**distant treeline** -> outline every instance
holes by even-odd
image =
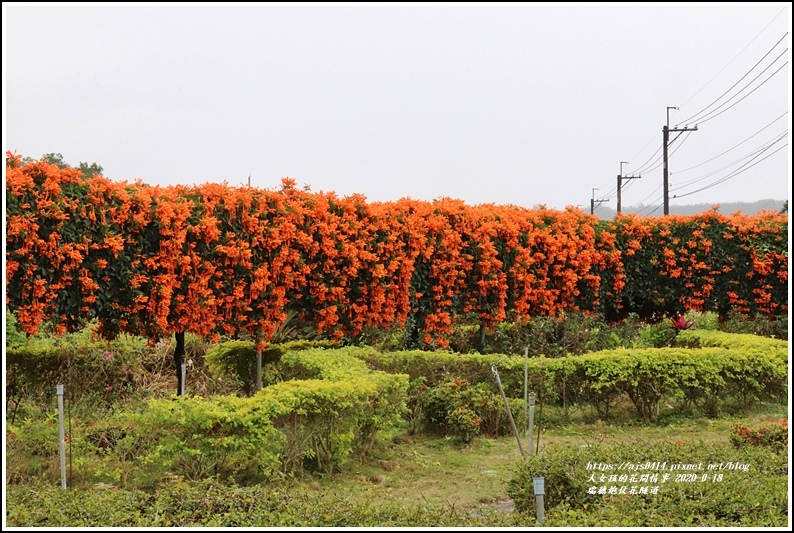
[[[768,210],[779,212],[784,207],[785,200],[765,199],[753,202],[707,203],[680,205],[670,205],[670,214],[679,215],[693,215],[711,211],[714,206],[718,207],[717,212],[727,215],[739,211],[746,215],[753,215]],[[664,213],[661,205],[641,205],[622,208],[622,214],[636,214],[640,216],[660,216]],[[616,210],[602,204],[596,208],[595,213],[602,220],[614,218]]]

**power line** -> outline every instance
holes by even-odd
[[[686,130],[686,135],[682,140],[680,144],[669,154],[670,157],[676,153],[683,145],[683,144],[688,138],[691,133],[692,130],[688,130],[687,132]],[[671,142],[670,140],[670,145],[671,145],[681,136],[683,132],[680,132]]]
[[[637,173],[648,173],[653,171],[659,168],[663,163],[663,156],[661,156],[655,161],[656,165],[652,167]],[[668,146],[673,144],[681,135],[680,133],[671,141],[669,141]],[[683,140],[682,143],[669,155],[673,155],[683,144]],[[673,131],[679,131],[677,130],[670,130]],[[684,141],[687,139],[685,137]]]
[[[655,209],[647,214],[646,216],[650,216],[651,215],[655,212],[660,208],[662,207],[662,204],[658,204]]]
[[[761,35],[786,9],[786,7],[784,7],[746,46],[732,59],[710,80],[694,94],[681,105],[686,105],[690,101],[715,79],[729,66]]]
[[[706,186],[691,192],[679,195],[675,195],[674,198],[682,198],[713,187],[726,181],[742,173],[770,157],[787,146],[789,144],[785,144],[762,159],[751,165],[749,165],[753,160],[748,161],[745,165],[734,171],[728,175]],[[754,159],[761,155],[762,153],[781,140],[781,138],[758,154]]]
[[[704,187],[688,193],[674,195],[673,198],[682,198],[710,188],[720,184],[751,168],[789,145],[787,144],[782,146],[762,159],[753,163],[762,154],[788,135],[788,133],[785,133],[777,139],[766,146],[760,148],[731,164],[755,155],[755,157],[734,171]],[[641,215],[655,204],[663,199],[663,197],[658,197],[648,205],[636,212],[637,215]],[[660,185],[638,203],[642,204],[656,193],[662,187]],[[644,216],[650,216],[664,205],[660,203]],[[719,170],[697,179],[698,181],[710,176],[719,171]],[[723,167],[721,170],[728,167]],[[679,187],[677,190],[684,187]]]
[[[722,171],[768,148],[789,134],[786,132],[781,133],[774,139],[769,141],[762,146],[734,161],[718,169],[696,178],[681,183],[674,190],[676,190],[698,182]]]
[[[733,85],[721,95],[704,108],[687,119],[678,122],[678,124],[683,123],[689,123],[698,122],[695,118],[702,113],[718,102],[721,98],[727,94],[756,68],[774,49],[779,44],[783,41],[788,34],[788,31],[764,56]]]
[[[652,191],[649,195],[644,198],[639,202],[640,204],[644,203],[647,199],[654,195],[660,188],[661,190],[662,185],[659,185],[657,188]],[[658,199],[660,200],[663,198],[659,197]]]
[[[639,170],[633,172],[637,174],[647,173],[652,171],[658,168],[662,165],[663,155],[658,156],[651,165],[656,165],[648,168],[644,168],[648,165],[645,165]],[[671,141],[669,141],[669,145],[671,145],[680,137],[681,133],[680,133]],[[662,150],[662,146],[656,151]]]
[[[778,73],[780,70],[788,64],[788,61],[782,65],[765,80],[750,92],[735,103],[726,109],[719,113],[710,117],[704,118],[699,121],[699,124],[702,124],[720,115],[729,110],[736,105],[752,94]],[[719,107],[721,107],[728,103],[731,100],[728,100]],[[766,69],[758,75],[760,76]],[[734,99],[739,93],[733,97]],[[756,77],[753,81],[755,81]]]
[[[683,105],[688,103],[708,86],[740,56],[757,40],[788,7],[786,6],[781,9],[727,64],[705,84],[689,98],[685,101]],[[750,70],[722,95],[707,106],[696,113],[689,119],[681,122],[687,123],[692,122],[690,119],[696,117],[709,109],[728,93],[754,70],[785,38],[788,34],[788,31]],[[656,150],[640,168],[633,172],[638,174],[643,173],[648,173],[659,166],[654,166],[661,158],[654,159],[661,148]],[[630,160],[635,160],[657,138],[657,134]],[[632,183],[628,183],[624,190],[628,190]]]
[[[641,167],[641,168],[635,171],[635,173],[644,173],[649,171],[651,170],[645,168],[648,164],[654,157],[662,148],[660,147],[654,153]],[[661,159],[660,155],[653,163],[649,163],[652,165],[657,161]]]
[[[680,174],[689,170],[696,168],[714,160],[718,158],[743,144],[748,141],[779,120],[783,117],[789,113],[784,111],[784,113],[771,122],[766,126],[741,142],[718,155],[699,164],[682,170],[677,171],[676,174]]]
[[[633,160],[637,158],[644,150],[654,142],[655,142],[659,135],[658,131],[653,137],[640,151],[637,155],[631,158]],[[653,158],[653,155],[650,157]]]

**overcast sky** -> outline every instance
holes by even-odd
[[[660,203],[662,195],[662,128],[670,105],[670,127],[697,127],[697,131],[683,133],[670,144],[670,204],[717,203],[790,198],[791,159],[788,134],[791,123],[791,3],[685,4],[617,4],[299,5],[262,4],[126,5],[27,5],[3,2],[3,149],[34,157],[57,151],[71,164],[98,162],[111,180],[141,180],[150,184],[221,182],[275,188],[286,175],[316,190],[363,194],[371,201],[449,197],[477,203],[590,207],[590,198],[607,199],[614,210],[617,173],[643,176],[624,184],[622,206]]]

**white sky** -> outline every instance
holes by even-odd
[[[703,110],[723,112],[670,145],[671,205],[790,198],[791,160],[788,133],[791,123],[791,3],[685,4],[481,4],[477,5],[315,4],[72,5],[3,3],[3,149],[34,157],[59,151],[70,164],[98,162],[109,178],[160,184],[226,182],[275,188],[286,175],[317,190],[364,194],[371,201],[455,197],[471,203],[589,207],[591,197],[607,199],[614,210],[616,175],[640,172],[642,177],[623,186],[623,207],[662,202],[661,132],[669,105],[671,128]],[[782,139],[750,163],[753,153],[784,135]],[[745,163],[755,166],[715,185]],[[706,187],[704,191],[678,198],[672,197]]]

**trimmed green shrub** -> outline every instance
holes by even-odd
[[[118,466],[123,466],[128,476],[131,472],[140,476],[136,483],[146,485],[157,484],[169,474],[180,475],[190,480],[212,477],[235,479],[240,482],[257,482],[268,479],[280,466],[281,435],[273,427],[264,407],[251,400],[232,396],[217,396],[210,399],[195,397],[174,397],[170,399],[151,400],[142,412],[120,412],[107,419],[84,430],[78,449],[89,454],[85,466],[90,469],[94,457],[103,457],[110,473]],[[111,479],[107,481],[119,483],[121,479]]]
[[[144,339],[121,334],[113,341],[92,338],[90,326],[78,332],[54,338],[32,337],[23,344],[7,348],[5,356],[6,370],[6,398],[14,403],[33,402],[42,405],[51,404],[56,395],[56,385],[60,383],[65,385],[64,393],[69,400],[76,403],[90,396],[93,409],[109,408],[121,397],[126,397],[140,388],[136,377],[142,374],[141,358],[147,346]]]
[[[213,376],[233,381],[241,390],[245,396],[250,396],[255,392],[256,382],[256,343],[248,340],[233,340],[217,344],[208,350],[205,357],[206,363]],[[320,347],[334,347],[332,341],[316,341],[298,340],[279,344],[271,344],[262,350],[262,373],[263,387],[275,383],[282,379],[277,364],[285,353],[292,351],[297,351]]]
[[[732,526],[745,525],[784,526],[788,519],[788,469],[786,456],[762,448],[750,447],[737,450],[729,444],[654,442],[634,443],[609,446],[597,445],[547,448],[520,465],[508,484],[508,491],[520,513],[535,513],[533,477],[543,475],[545,483],[546,525],[676,526]],[[677,469],[677,465],[691,465],[694,469]]]
[[[759,400],[783,401],[788,392],[787,342],[749,335],[739,335],[710,330],[686,330],[677,334],[673,348],[616,349],[563,358],[532,357],[528,362],[528,385],[544,402],[564,405],[590,403],[602,417],[608,416],[611,407],[625,395],[633,402],[639,419],[652,422],[658,416],[660,402],[666,397],[680,395],[688,406],[710,416],[717,416],[724,400],[730,398],[747,405]],[[513,398],[522,397],[524,389],[524,358],[520,356],[465,354],[415,351],[382,353],[368,348],[346,352],[366,361],[369,366],[389,372],[406,372],[414,381],[422,377],[424,385],[431,388],[450,380],[459,379],[475,385],[487,383],[493,392],[498,392],[491,368],[497,366],[506,395]]]
[[[266,388],[255,397],[268,405],[268,412],[274,423],[286,436],[283,466],[285,471],[301,469],[308,464],[313,469],[330,472],[338,468],[349,454],[354,452],[367,454],[374,444],[379,431],[392,427],[400,421],[407,411],[406,398],[409,376],[370,370],[364,362],[349,355],[363,349],[350,347],[329,351],[317,349],[285,353],[280,362],[285,381]]]

